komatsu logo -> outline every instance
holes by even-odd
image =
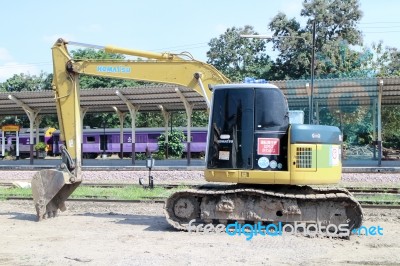
[[[129,73],[131,72],[131,68],[130,67],[120,66],[98,66],[97,68],[97,72],[110,73]]]

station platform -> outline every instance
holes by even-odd
[[[380,167],[377,160],[367,159],[347,159],[343,161],[343,173],[365,173],[400,172],[400,160],[381,161]],[[122,170],[148,170],[145,160],[137,160],[133,166],[131,159],[116,159],[108,158],[106,159],[84,159],[82,166],[83,170]],[[49,157],[45,159],[34,159],[32,165],[30,159],[10,160],[4,159],[0,160],[0,170],[33,170],[54,168],[61,164],[61,159]],[[189,166],[187,159],[174,160],[170,160],[156,160],[153,170],[203,170],[205,166],[204,160],[200,159],[191,159]]]

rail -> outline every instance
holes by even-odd
[[[392,197],[400,197],[400,188],[394,187],[368,188],[364,187],[346,187],[358,200],[363,208],[386,209],[400,209],[400,200],[373,200],[364,197],[367,196],[388,195]],[[104,196],[88,195],[83,195],[83,196],[67,199],[71,202],[96,202],[123,203],[164,203],[166,198],[167,197],[158,197],[154,196],[150,197],[144,197],[140,199],[120,199],[108,198]],[[126,183],[83,183],[82,186],[90,187],[111,188],[120,188],[133,187],[137,188],[142,187],[138,184]],[[178,189],[179,187],[192,188],[200,185],[186,184],[157,184],[154,188],[173,189]],[[28,196],[10,195],[0,195],[0,198],[7,200],[32,200],[32,198]],[[8,188],[13,187],[13,183],[7,182],[0,183],[0,187]],[[362,199],[362,197],[366,198]]]

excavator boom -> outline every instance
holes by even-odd
[[[229,79],[211,65],[195,60],[188,54],[156,53],[138,50],[134,50],[112,46],[102,46],[90,45],[74,42],[67,42],[59,38],[52,48],[53,66],[53,78],[52,87],[55,93],[56,106],[61,135],[60,139],[65,145],[62,151],[63,162],[60,169],[44,170],[37,173],[32,180],[33,197],[39,220],[48,216],[54,216],[58,209],[64,210],[64,202],[82,181],[81,170],[82,117],[81,113],[79,79],[80,74],[112,78],[147,81],[180,85],[191,88],[203,96],[209,107],[211,95],[210,90],[206,89],[211,84],[229,83]],[[68,51],[67,45],[75,45],[105,50],[110,53],[116,53],[147,58],[147,60],[96,60],[82,59],[76,60],[72,58]]]

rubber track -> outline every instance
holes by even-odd
[[[292,193],[278,192],[270,190],[253,187],[242,187],[239,185],[222,186],[224,185],[215,186],[205,185],[194,189],[190,189],[176,192],[173,194],[166,200],[164,208],[165,213],[168,223],[177,229],[187,231],[188,229],[188,222],[178,222],[179,218],[175,217],[173,205],[178,198],[191,195],[198,198],[208,195],[216,195],[240,193],[247,193],[270,196],[280,198],[305,200],[306,199],[310,200],[311,202],[324,200],[335,201],[345,201],[354,205],[354,208],[359,209],[355,211],[360,215],[354,220],[352,228],[357,228],[361,226],[363,217],[363,213],[361,205],[346,188],[324,188],[306,187],[295,186],[300,189],[297,191],[301,192],[296,194]],[[197,219],[195,223],[202,223],[207,224],[207,222],[202,220]],[[295,191],[294,186],[290,186],[290,190]],[[308,193],[301,193],[304,189]],[[313,190],[313,194],[309,192]]]

